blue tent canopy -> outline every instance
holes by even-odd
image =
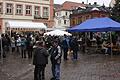
[[[79,25],[76,26],[67,30],[70,32],[99,32],[112,31],[120,31],[120,23],[117,22],[107,17],[103,18],[96,18],[87,20]]]

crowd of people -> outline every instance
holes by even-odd
[[[64,61],[70,60],[68,58],[68,52],[71,51],[73,56],[72,55],[72,60],[76,61],[77,59],[78,61],[78,55],[79,47],[82,47],[84,52],[84,49],[86,45],[91,46],[91,42],[90,42],[89,38],[86,39],[82,37],[82,44],[80,43],[79,45],[79,42],[78,37],[74,36],[69,36],[65,35],[61,37],[62,36],[43,36],[39,34],[33,35],[35,34],[29,34],[25,35],[21,34],[15,34],[11,36],[10,36],[6,34],[2,34],[1,37],[0,44],[1,50],[1,54],[0,52],[1,57],[6,58],[7,58],[6,54],[10,53],[9,52],[20,55],[22,59],[23,58],[33,59],[33,65],[35,65],[34,74],[34,80],[45,80],[45,68],[48,63],[48,56],[50,56],[51,64],[51,69],[53,77],[52,76],[51,80],[60,80],[60,67],[62,56]],[[109,52],[108,51],[108,48],[105,47],[106,43],[105,40],[101,41],[100,39],[101,39],[100,37],[96,37],[96,42],[98,46],[102,44],[102,48],[105,49],[105,53]]]
[[[45,68],[48,63],[48,56],[50,56],[51,64],[52,65],[51,67],[53,78],[52,76],[51,80],[60,80],[60,65],[62,56],[63,54],[63,58],[65,61],[68,60],[68,51],[69,49],[73,51],[73,60],[77,60],[78,58],[78,45],[77,38],[74,36],[68,36],[64,35],[63,37],[59,36],[42,36],[38,34],[36,35],[28,34],[30,35],[16,34],[15,34],[12,36],[6,34],[2,34],[1,37],[1,43],[0,41],[1,47],[1,54],[0,52],[1,57],[6,58],[7,58],[7,54],[11,53],[19,55],[23,58],[33,59],[33,65],[35,65],[34,76],[34,80],[45,80]]]

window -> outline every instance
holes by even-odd
[[[60,13],[59,11],[58,16],[61,16],[61,12]]]
[[[48,18],[49,12],[49,8],[47,7],[43,7],[43,17]]]
[[[66,15],[67,17],[67,13],[66,11]]]
[[[61,20],[58,20],[58,24],[60,25],[61,24]]]
[[[75,25],[75,19],[74,17],[71,21],[72,25]]]
[[[38,16],[39,14],[40,16],[40,7],[39,6],[35,6],[35,10],[34,14]]]
[[[106,15],[101,15],[101,17],[106,17]]]
[[[87,15],[86,18],[86,20],[89,19],[89,15]]]
[[[58,13],[56,13],[57,15],[58,17]]]
[[[82,17],[78,17],[78,24],[82,23]]]
[[[28,5],[26,7],[26,15],[32,15],[32,6]]]
[[[16,5],[16,14],[22,14],[23,10],[22,11],[23,7],[22,5]]]
[[[3,6],[1,2],[0,5],[0,13],[3,13]]]
[[[13,14],[13,4],[11,4],[7,3],[6,6],[6,14]]]
[[[64,22],[65,25],[67,23],[65,19]]]
[[[49,25],[47,23],[43,23],[47,26]]]

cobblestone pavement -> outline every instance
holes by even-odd
[[[67,61],[62,61],[61,68],[61,80],[120,80],[120,55],[114,56],[112,57],[108,55],[100,54],[83,54],[79,53],[79,59],[77,61],[73,61],[71,57],[71,55],[69,55],[69,60]],[[3,60],[3,63],[0,63],[0,80],[33,80],[33,76],[34,66],[32,64],[32,60],[25,58],[27,59],[23,59],[16,53],[17,54],[13,54],[7,55],[7,58]],[[52,78],[51,71],[51,66],[50,61],[46,68],[46,80],[50,80],[51,76]],[[0,61],[2,61],[1,58]]]

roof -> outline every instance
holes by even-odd
[[[54,4],[54,8],[57,9],[62,7],[62,5],[58,4]]]
[[[90,11],[95,11],[106,12],[110,12],[110,9],[109,8],[104,6],[100,6],[96,5],[97,6],[93,5],[95,6],[90,5],[92,6],[88,6],[85,8],[78,8],[73,10],[73,15],[76,14],[83,13],[92,12]]]
[[[86,4],[74,2],[69,1],[65,1],[61,6],[58,6],[60,7],[55,10],[57,11],[66,10],[70,10],[74,9],[78,7],[85,7],[86,5]],[[55,8],[55,5],[54,6]]]
[[[48,27],[42,23],[35,22],[29,21],[30,22],[17,21],[9,21],[8,20],[7,25],[6,27],[15,28],[32,28],[45,29]]]

